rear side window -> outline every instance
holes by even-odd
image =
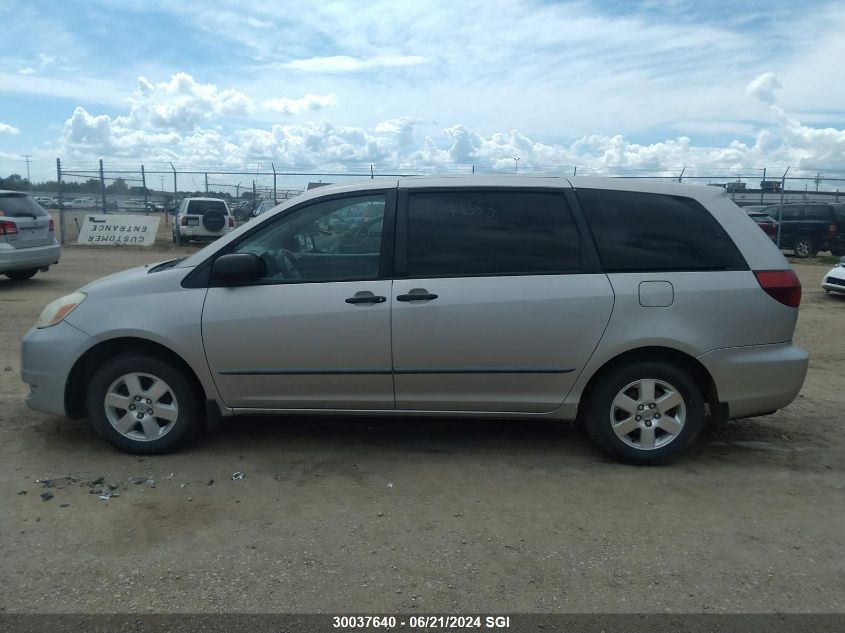
[[[730,270],[747,269],[747,264],[735,245],[721,226],[704,207],[694,200],[684,197],[636,192],[614,191],[594,189],[579,189],[577,194],[591,227],[603,266],[609,272],[646,271],[663,271]]]
[[[829,209],[826,205],[806,205],[804,213],[807,220],[815,220],[830,221],[831,217]]]
[[[227,211],[226,204],[222,201],[216,200],[193,200],[188,203],[187,213],[201,215],[209,211],[219,211],[226,215]]]
[[[0,195],[0,216],[11,217],[43,217],[48,214],[42,207],[29,196],[15,195]]]
[[[444,192],[416,192],[409,195],[408,211],[407,272],[409,277],[548,274],[574,272],[580,268],[580,241],[578,232],[562,193],[554,192],[457,190]]]

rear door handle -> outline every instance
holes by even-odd
[[[429,301],[434,300],[438,298],[438,294],[424,293],[414,293],[412,294],[403,294],[396,297],[397,301],[403,302],[418,301]]]
[[[368,296],[354,296],[346,299],[345,302],[351,304],[373,304],[384,303],[387,297],[381,296],[366,295]]]

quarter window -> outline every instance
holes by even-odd
[[[607,272],[637,271],[700,270],[730,270],[747,269],[747,265],[734,243],[721,226],[704,207],[691,198],[647,193],[590,189],[579,189],[577,194],[592,230],[603,266]]]
[[[557,192],[489,191],[413,192],[409,194],[407,240],[407,275],[418,278],[445,276],[553,274],[578,271],[580,259],[580,242],[578,232],[562,194]]]

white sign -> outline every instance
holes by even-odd
[[[160,218],[153,216],[121,215],[109,214],[107,215],[86,215],[77,241],[78,245],[126,245],[147,246],[152,245],[155,241]]]

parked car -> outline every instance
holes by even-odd
[[[22,379],[31,385],[27,405],[59,416],[88,416],[101,437],[133,454],[169,451],[193,438],[209,416],[321,413],[580,420],[600,447],[627,462],[656,463],[674,457],[695,439],[708,419],[722,420],[768,414],[791,403],[803,384],[809,357],[792,342],[801,293],[799,280],[775,245],[717,188],[599,178],[472,177],[387,179],[316,189],[279,206],[187,258],[126,271],[92,283],[46,307],[22,343]],[[366,209],[366,222],[383,222],[382,240],[370,242],[370,252],[344,252],[342,235],[329,232],[332,218],[358,215],[354,210]]]
[[[51,202],[51,198],[46,196],[34,196],[32,199],[41,206],[45,208],[49,206]]]
[[[845,255],[840,260],[823,278],[821,286],[826,293],[830,293],[845,294]]]
[[[777,224],[775,220],[765,213],[761,212],[752,211],[747,213],[748,217],[755,221],[760,228],[775,242],[777,241]]]
[[[0,273],[13,280],[25,280],[32,277],[39,271],[46,272],[50,266],[58,263],[61,255],[61,247],[55,238],[54,221],[46,211],[28,195],[20,192],[0,190]]]
[[[68,202],[64,203],[64,207],[72,209],[90,209],[98,207],[97,201],[92,197],[82,197],[76,198]]]
[[[231,212],[238,221],[248,221],[252,216],[253,212],[258,205],[251,200],[246,200],[235,203],[232,207]]]
[[[217,198],[184,198],[174,223],[173,234],[174,243],[177,241],[177,230],[182,241],[197,240],[209,241],[218,239],[233,230],[235,226],[235,221],[224,200]]]
[[[120,210],[127,212],[145,212],[147,209],[143,200],[130,199],[124,201],[120,203]]]
[[[252,213],[249,219],[253,219],[265,213],[276,206],[278,204],[273,200],[263,200],[255,209]]]
[[[762,210],[777,222],[781,221],[781,247],[785,250],[792,250],[797,258],[813,257],[820,251],[830,250],[836,256],[845,255],[845,204],[813,203],[790,203],[782,205],[772,205]]]

